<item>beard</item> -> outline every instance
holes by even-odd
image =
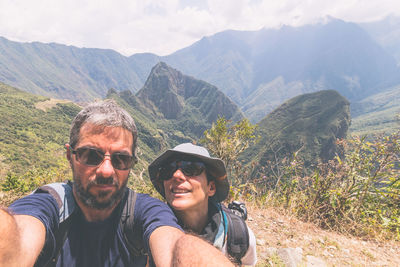
[[[128,179],[124,180],[123,184],[121,184],[116,180],[112,178],[96,177],[95,181],[90,181],[85,188],[82,184],[82,179],[74,173],[73,177],[74,181],[73,185],[77,198],[86,206],[93,209],[102,210],[114,207],[122,198],[125,191],[126,186]],[[112,185],[116,187],[116,191],[109,196],[110,192],[100,192],[96,195],[90,193],[90,188],[96,185],[104,185],[102,184]]]

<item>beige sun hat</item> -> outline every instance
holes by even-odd
[[[165,195],[163,183],[159,178],[160,174],[160,167],[169,162],[175,159],[195,158],[204,163],[208,172],[215,178],[216,189],[216,193],[213,197],[216,201],[220,202],[226,199],[229,193],[229,189],[230,187],[224,162],[220,159],[211,157],[208,152],[206,148],[188,143],[184,143],[166,151],[157,158],[149,165],[148,169],[151,181],[158,192],[165,198]]]

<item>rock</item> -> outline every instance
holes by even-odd
[[[350,255],[350,250],[348,249],[342,249],[342,252],[347,255]]]
[[[259,246],[265,246],[266,242],[264,239],[256,239],[256,244]]]
[[[272,256],[277,254],[277,248],[273,247],[269,247],[267,248],[266,248],[265,252],[267,257],[272,257]]]
[[[303,253],[302,248],[280,248],[279,250],[278,248],[277,254],[282,261],[284,262],[287,267],[295,267],[299,265],[302,260],[302,255]]]
[[[320,258],[314,256],[308,255],[306,257],[307,265],[305,266],[310,267],[325,267],[327,266],[325,262]]]
[[[327,257],[333,257],[333,255],[326,249],[323,251],[323,255]]]

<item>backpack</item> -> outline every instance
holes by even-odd
[[[247,210],[244,203],[236,201],[232,201],[234,202],[229,203],[227,207],[221,204],[222,209],[225,213],[228,224],[227,241],[227,250],[229,255],[239,264],[241,264],[241,259],[246,253],[249,247],[249,234],[247,226],[245,221],[247,218]]]
[[[56,264],[62,248],[66,240],[71,222],[75,216],[76,212],[76,203],[73,196],[72,189],[72,181],[67,181],[63,183],[55,183],[42,186],[36,189],[33,193],[48,193],[54,197],[59,207],[59,229],[55,232],[56,247],[54,256],[46,263],[45,267],[55,266]],[[122,200],[126,202],[122,209],[121,216],[119,224],[122,230],[125,243],[127,248],[131,255],[136,256],[140,256],[147,255],[145,251],[140,237],[133,231],[134,219],[134,210],[137,194],[132,190],[127,187]]]

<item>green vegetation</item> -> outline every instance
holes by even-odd
[[[262,206],[274,206],[279,207],[305,221],[313,222],[321,227],[366,238],[389,239],[400,240],[400,131],[387,135],[383,135],[371,137],[353,137],[348,140],[343,139],[336,141],[337,150],[336,157],[326,162],[318,161],[312,166],[308,165],[296,154],[289,153],[281,157],[276,157],[264,164],[256,163],[242,165],[236,155],[230,159],[235,171],[231,173],[237,177],[229,177],[232,183],[231,194],[232,199],[243,198],[257,203]],[[202,141],[214,154],[220,157],[226,157],[222,148],[230,142],[229,138],[230,130],[226,125],[226,121],[222,118],[209,130],[205,132],[205,137]],[[252,139],[243,139],[245,143]],[[250,128],[241,125],[245,130]]]
[[[395,115],[400,113],[400,86],[396,86],[375,95],[371,96],[353,104],[351,108],[352,116],[352,122],[349,130],[354,134],[361,135],[387,133],[392,133],[399,129],[398,119]]]
[[[267,164],[264,168],[268,175],[259,174],[235,191],[236,197],[241,196],[257,202],[262,205],[271,205],[285,208],[289,212],[306,221],[312,222],[322,227],[367,238],[390,239],[400,240],[400,131],[390,135],[375,137],[373,141],[367,141],[366,137],[354,137],[347,141],[341,140],[338,144],[344,155],[343,159],[339,157],[325,163],[320,163],[311,171],[296,157],[290,160],[286,158]]]
[[[225,162],[229,174],[233,174],[232,170],[237,167],[233,164],[237,162],[238,155],[250,146],[255,144],[257,140],[257,136],[255,134],[256,126],[251,124],[248,119],[244,119],[231,126],[227,125],[230,121],[221,116],[216,122],[212,124],[212,127],[204,132],[204,138],[200,139],[200,143],[204,144],[211,154],[221,159]]]
[[[63,157],[63,145],[68,142],[68,134],[71,121],[80,109],[77,105],[70,103],[57,104],[56,106],[45,111],[36,108],[35,104],[48,100],[48,98],[32,95],[11,87],[4,84],[0,83],[0,119],[2,122],[0,126],[0,167],[1,165],[0,177],[6,175],[7,171],[11,171],[16,174],[23,174],[34,167],[44,169],[59,166],[58,159]]]
[[[269,162],[278,159],[282,159],[288,155],[292,155],[297,154],[297,157],[302,159],[307,166],[315,164],[317,160],[327,161],[335,156],[336,151],[336,139],[345,138],[350,122],[349,102],[337,92],[332,90],[325,90],[314,93],[301,95],[289,100],[280,106],[258,123],[258,127],[257,134],[261,137],[257,146],[253,146],[246,150],[240,158],[246,163],[253,162],[257,163],[262,166]]]

